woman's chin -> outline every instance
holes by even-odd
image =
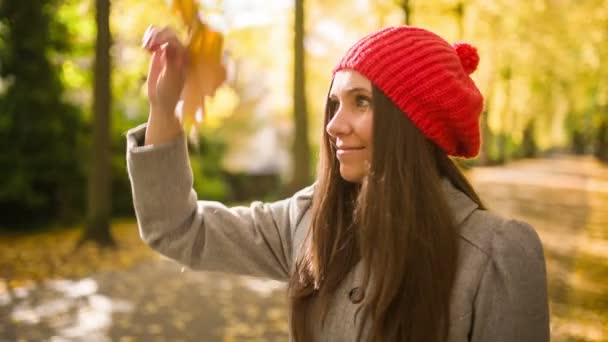
[[[365,175],[363,171],[351,167],[345,166],[341,164],[340,167],[340,174],[343,179],[348,182],[355,183],[361,183]]]

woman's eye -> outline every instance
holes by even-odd
[[[365,96],[359,95],[356,98],[356,103],[357,107],[361,108],[365,108],[365,109],[371,106],[371,99]]]

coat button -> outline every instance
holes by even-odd
[[[349,299],[350,299],[352,303],[357,304],[359,303],[363,300],[364,296],[364,291],[359,287],[354,287],[349,293]]]

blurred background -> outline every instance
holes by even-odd
[[[477,47],[482,61],[473,76],[486,98],[481,126],[483,133],[482,153],[476,160],[458,160],[491,210],[527,221],[537,229],[544,245],[548,269],[553,341],[608,341],[608,0],[331,0],[201,0],[201,16],[224,35],[228,80],[208,102],[208,111],[190,151],[198,196],[234,204],[281,198],[313,181],[323,108],[333,66],[351,44],[368,32],[388,25],[409,24],[428,28],[450,41],[466,40]],[[170,25],[184,34],[184,27],[165,0],[3,0],[0,9],[0,341],[76,340],[101,341],[169,340],[174,341],[286,341],[287,318],[283,285],[272,281],[213,273],[194,273],[157,256],[139,240],[125,163],[125,131],[147,120],[145,81],[149,57],[140,44],[147,25]]]

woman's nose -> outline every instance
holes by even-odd
[[[346,114],[341,107],[336,111],[326,127],[326,132],[332,137],[336,137],[348,134],[350,127],[347,119],[346,121]]]

